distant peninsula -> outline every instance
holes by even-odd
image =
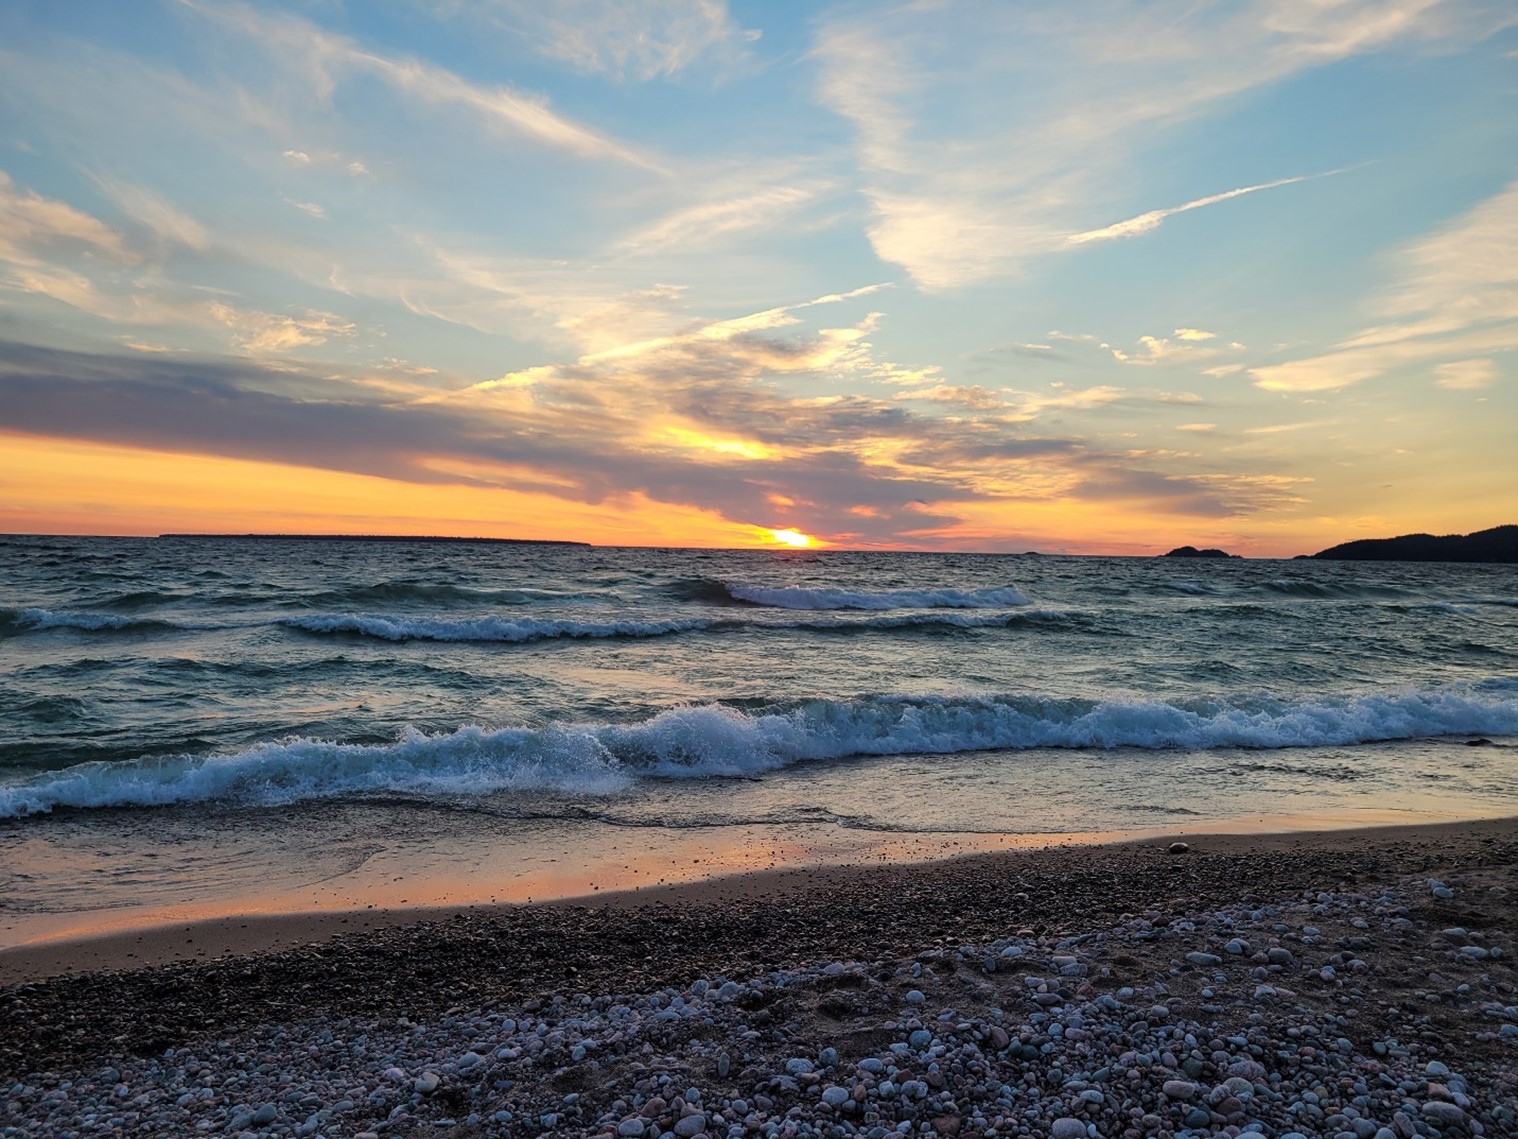
[[[1347,542],[1311,555],[1312,559],[1375,561],[1426,561],[1480,563],[1518,563],[1518,525],[1505,525],[1465,535],[1436,536],[1424,533],[1413,534],[1384,539],[1366,539]]]
[[[491,544],[575,547],[590,548],[590,543],[573,541],[486,537],[431,536],[405,535],[305,534],[254,533],[236,534],[195,533],[167,533],[157,536],[161,539],[285,541],[329,542]]]
[[[1169,558],[1195,558],[1224,559],[1241,558],[1241,555],[1230,554],[1220,549],[1214,548],[1199,549],[1193,546],[1186,545],[1171,550],[1161,556]]]

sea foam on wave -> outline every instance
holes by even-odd
[[[1010,613],[891,613],[857,617],[842,616],[673,618],[661,620],[586,620],[481,617],[466,619],[417,618],[394,615],[321,614],[280,619],[279,625],[316,634],[351,634],[396,641],[420,640],[445,642],[512,643],[559,639],[645,638],[685,632],[722,632],[794,629],[819,632],[926,631],[1006,627],[1023,620],[1057,621],[1069,615],[1060,610],[1023,609]]]
[[[168,629],[180,627],[169,621],[112,614],[81,611],[55,611],[36,607],[17,610],[0,610],[0,631],[39,631],[64,628],[85,631],[106,631]]]
[[[1029,605],[1029,599],[1013,586],[965,591],[953,588],[860,591],[821,587],[768,587],[738,583],[725,585],[727,592],[734,599],[762,606],[799,610],[855,609],[864,610],[885,610],[919,608],[945,608],[970,609]]]
[[[68,808],[119,807],[219,800],[269,804],[340,795],[382,792],[427,795],[474,795],[513,790],[550,789],[585,794],[613,794],[638,776],[685,778],[760,774],[797,763],[855,756],[924,755],[1025,748],[1289,748],[1463,734],[1518,735],[1518,685],[1496,681],[1473,685],[1293,701],[1265,696],[1208,702],[1099,700],[1037,696],[889,696],[810,700],[750,713],[719,704],[675,708],[633,724],[489,729],[471,726],[436,736],[410,730],[388,745],[341,744],[305,739],[262,744],[235,754],[81,765],[0,785],[0,818]]]

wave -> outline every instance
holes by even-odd
[[[413,602],[435,604],[464,603],[511,606],[562,602],[606,595],[592,593],[531,588],[511,588],[489,589],[446,584],[396,581],[354,586],[317,593],[295,599],[295,603],[311,605],[360,605]]]
[[[1417,592],[1392,586],[1363,583],[1351,584],[1312,581],[1301,579],[1277,579],[1260,583],[1259,587],[1269,592],[1289,597],[1309,599],[1346,600],[1410,598],[1418,596]]]
[[[474,796],[505,791],[546,789],[606,797],[640,778],[754,777],[795,764],[857,756],[926,755],[1036,748],[1115,749],[1293,748],[1452,735],[1518,735],[1518,686],[1503,681],[1438,689],[1289,701],[1264,695],[1211,702],[1076,699],[1029,695],[979,696],[886,696],[812,700],[747,711],[720,704],[680,707],[633,724],[489,729],[473,726],[434,736],[410,729],[388,744],[346,744],[299,738],[259,745],[233,754],[84,764],[0,786],[0,817],[17,817],[66,808],[147,806],[218,801],[268,805],[352,794]]]
[[[649,638],[687,632],[727,632],[753,630],[795,630],[844,633],[883,630],[958,630],[1005,627],[1023,620],[1060,621],[1069,615],[1062,611],[1041,609],[998,614],[935,613],[888,615],[861,618],[823,617],[794,619],[736,618],[674,618],[663,620],[611,621],[486,617],[466,619],[412,618],[392,615],[324,614],[280,619],[279,625],[315,634],[344,634],[371,637],[397,642],[415,640],[446,642],[515,643],[560,639]]]
[[[1006,587],[971,590],[940,588],[924,590],[855,591],[833,588],[812,588],[793,586],[776,588],[742,584],[728,584],[727,591],[734,599],[756,605],[795,610],[829,610],[844,609],[877,610],[950,608],[955,609],[972,609],[1030,605],[1029,599],[1016,588]]]
[[[745,605],[793,610],[860,610],[883,611],[902,609],[965,609],[998,608],[1029,605],[1030,601],[1021,591],[1011,586],[970,590],[947,588],[864,591],[825,587],[784,586],[776,587],[724,582],[706,578],[677,580],[665,589],[675,599],[721,605]]]
[[[679,619],[648,621],[592,621],[520,619],[489,617],[454,620],[433,618],[324,614],[280,619],[277,623],[286,627],[319,634],[346,633],[394,641],[422,640],[446,642],[492,642],[515,643],[562,638],[583,638],[652,637],[708,628],[712,622],[698,619]]]
[[[43,608],[0,609],[0,636],[55,629],[73,629],[83,631],[160,631],[177,629],[184,627],[165,620],[83,611],[54,611]]]

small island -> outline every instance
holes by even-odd
[[[1314,559],[1376,561],[1429,561],[1475,563],[1518,563],[1518,525],[1504,525],[1466,535],[1433,535],[1421,533],[1382,539],[1362,539],[1341,544],[1309,556]]]
[[[1193,546],[1186,545],[1171,550],[1162,556],[1169,558],[1198,558],[1221,559],[1239,559],[1241,555],[1230,554],[1220,549],[1214,548],[1199,549]]]

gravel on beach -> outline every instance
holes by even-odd
[[[1103,1137],[1261,1135],[1367,1139],[1518,1134],[1518,825],[1507,822],[1432,831],[1246,840],[1197,839],[1175,854],[1167,842],[980,856],[935,864],[792,874],[749,889],[739,880],[653,901],[636,895],[596,904],[507,908],[355,934],[280,953],[24,982],[0,991],[0,1135],[479,1136],[600,1135],[634,1139],[830,1135]]]

